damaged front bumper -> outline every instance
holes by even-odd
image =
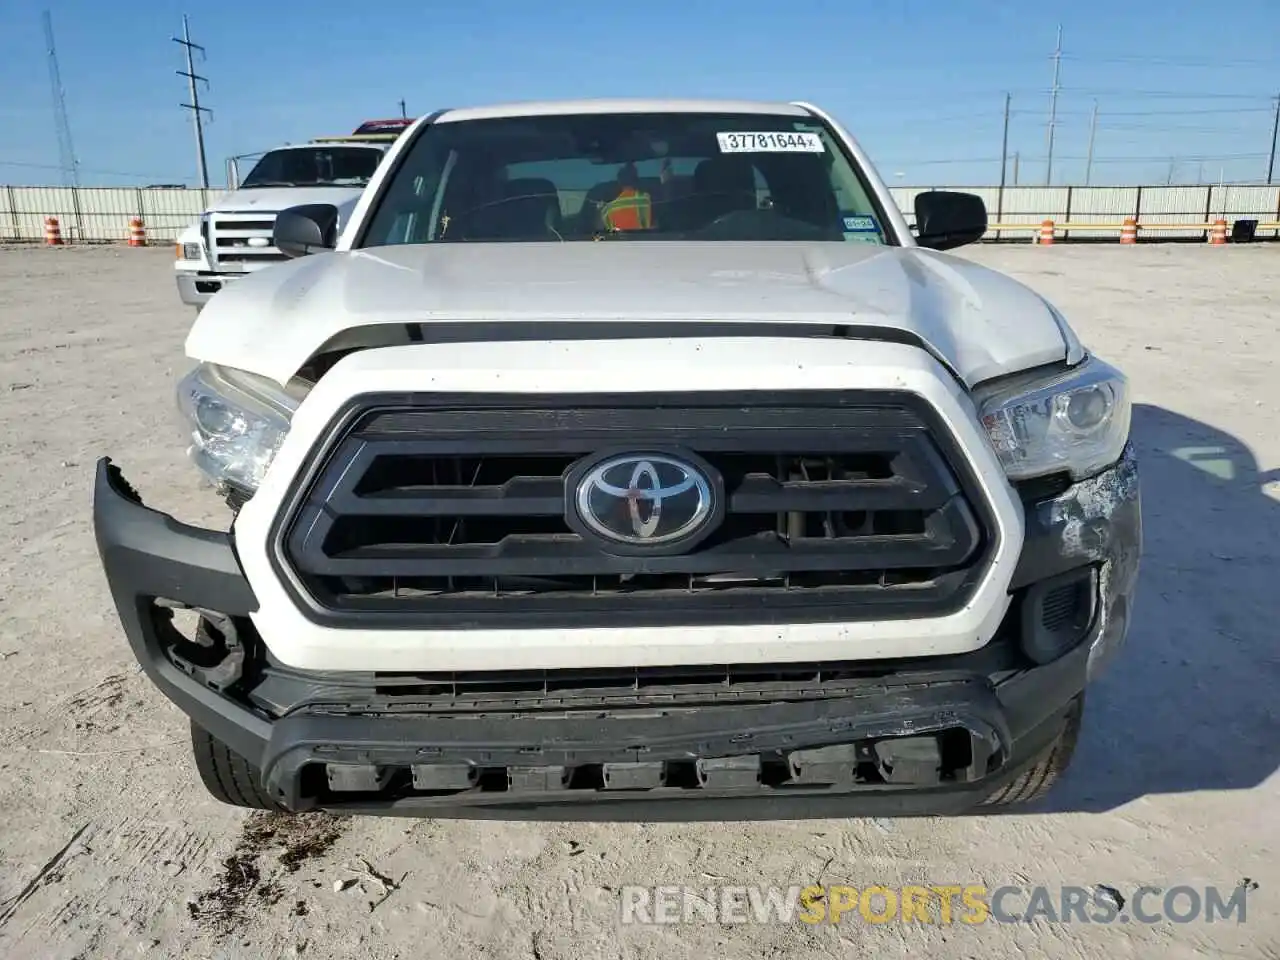
[[[1096,478],[1040,495],[1023,490],[1027,538],[1011,587],[1015,599],[996,637],[972,653],[905,660],[754,666],[729,683],[734,668],[572,677],[565,671],[487,677],[326,674],[293,670],[275,662],[252,625],[258,601],[242,572],[231,535],[188,526],[144,506],[118,469],[105,458],[98,463],[94,499],[95,534],[112,595],[135,656],[154,683],[200,726],[260,768],[265,786],[290,809],[324,808],[400,815],[617,819],[696,819],[961,813],[1012,781],[1052,745],[1081,701],[1085,686],[1119,650],[1127,629],[1142,546],[1136,463],[1128,449],[1120,462]],[[172,625],[173,606],[197,609],[215,626],[215,640],[194,644]]]

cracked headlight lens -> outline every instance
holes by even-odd
[[[207,363],[199,365],[180,380],[177,391],[178,407],[190,431],[191,444],[187,452],[199,470],[217,485],[229,485],[251,494],[257,489],[289,429],[291,418],[306,390],[294,383],[286,390],[271,380],[239,370]]]
[[[1075,367],[1038,380],[1019,377],[974,391],[981,422],[1010,480],[1018,480],[1063,471],[1068,471],[1075,480],[1094,475],[1119,459],[1128,440],[1131,415],[1128,382],[1120,371],[1095,357],[1090,357]]]

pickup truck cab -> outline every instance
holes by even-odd
[[[978,240],[988,225],[980,198],[935,190],[915,199],[915,236],[857,142],[826,111],[807,103],[600,100],[454,109],[419,119],[394,146],[347,218],[333,204],[305,204],[279,213],[272,245],[292,261],[236,282],[200,314],[185,344],[194,367],[177,385],[194,464],[228,500],[228,530],[197,529],[147,507],[110,457],[98,462],[93,517],[104,569],[129,643],[149,677],[191,717],[194,760],[209,791],[229,804],[460,817],[727,818],[957,813],[1038,799],[1070,763],[1089,685],[1122,647],[1131,614],[1142,539],[1127,379],[1081,343],[1058,309],[1015,280],[944,251]],[[174,627],[175,607],[199,613],[193,633]]]

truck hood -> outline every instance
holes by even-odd
[[[313,203],[328,203],[337,205],[349,200],[358,199],[364,188],[360,186],[320,186],[316,187],[268,187],[241,189],[222,195],[213,201],[208,208],[208,212],[278,211],[294,205]]]
[[[1049,304],[1030,289],[1004,275],[959,258],[919,248],[847,244],[664,242],[620,242],[403,245],[314,255],[274,266],[230,285],[202,310],[186,341],[188,356],[248,370],[284,383],[319,349],[389,340],[365,328],[393,324],[390,342],[431,341],[431,323],[470,321],[627,323],[641,321],[717,323],[827,324],[852,328],[851,333],[918,340],[968,385],[1080,353],[1075,336]]]

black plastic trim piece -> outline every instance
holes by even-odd
[[[258,610],[258,602],[242,572],[229,535],[191,526],[145,506],[140,497],[109,457],[98,460],[95,477],[94,504],[95,534],[107,576],[129,587],[131,592],[212,609],[231,615],[244,615]]]
[[[625,711],[513,719],[499,714],[472,718],[345,716],[299,713],[276,722],[263,759],[264,781],[297,810],[317,806],[337,812],[480,818],[505,815],[517,819],[719,819],[723,817],[852,816],[874,810],[933,815],[965,812],[1026,768],[1055,739],[1085,686],[1086,644],[1051,664],[1011,674],[998,682],[976,675],[934,679],[904,671],[858,694],[802,703],[735,704],[672,712],[661,718],[628,717]],[[509,778],[506,790],[407,796],[402,793],[318,798],[304,794],[306,768],[316,764],[352,762],[388,766],[437,763],[544,770],[608,763],[653,763],[784,755],[790,751],[949,730],[968,730],[974,745],[974,763],[964,778],[938,785],[872,784],[788,784],[780,788],[756,779],[724,788],[706,784],[697,789],[661,786],[623,800],[604,789],[566,789],[562,780],[548,786],[538,777]]]
[[[624,323],[591,321],[552,321],[533,323],[522,321],[471,321],[463,322],[442,320],[408,325],[417,328],[421,341],[434,344],[488,342],[615,340],[706,337],[711,338],[740,337],[793,339],[827,338],[841,340],[863,340],[892,343],[927,350],[925,340],[903,328],[860,323],[838,325],[800,321],[792,322],[753,322],[696,320],[678,321],[628,321]]]
[[[1101,623],[1065,655],[1044,666],[1028,665],[1014,643],[1020,610],[1012,608],[994,642],[964,655],[844,664],[864,678],[852,681],[867,704],[880,695],[903,717],[910,714],[920,692],[982,681],[994,689],[1003,723],[1013,738],[1010,761],[980,781],[932,787],[908,786],[769,789],[765,784],[691,790],[662,787],[637,798],[610,792],[549,790],[526,771],[539,765],[525,759],[507,792],[399,799],[354,794],[331,808],[348,813],[554,820],[678,820],[962,813],[1025,770],[1053,741],[1085,685],[1088,655]],[[97,462],[93,509],[95,535],[112,595],[135,657],[158,688],[201,727],[257,765],[263,761],[269,742],[288,750],[284,733],[276,734],[281,712],[323,708],[327,697],[345,716],[328,715],[326,734],[337,738],[319,746],[319,756],[336,743],[373,743],[359,738],[369,732],[380,742],[393,731],[401,745],[406,722],[422,722],[423,716],[376,717],[387,696],[361,694],[354,686],[379,683],[375,673],[328,674],[284,669],[263,671],[264,681],[275,673],[298,690],[271,705],[249,692],[256,707],[211,689],[176,669],[161,643],[153,597],[181,597],[193,606],[244,614],[257,609],[257,601],[239,569],[229,535],[188,526],[147,507],[110,459]],[[1095,526],[1103,560],[1115,565],[1111,584],[1132,576],[1138,504],[1135,489],[1109,518]],[[733,703],[712,704],[708,712],[686,698],[667,706],[716,714],[714,725],[769,736],[768,728],[744,728],[731,717],[738,707],[782,703],[786,696],[758,683]],[[851,693],[845,685],[818,682],[805,695],[810,702],[842,703]],[[1052,525],[1056,510],[1037,513],[1047,526],[1029,536],[1049,539],[1045,547],[1059,545],[1069,518]],[[620,694],[615,705],[587,705],[586,719],[609,710],[624,719],[628,706],[645,706]],[[503,737],[518,739],[531,735],[507,718]],[[431,737],[415,732],[422,758],[431,754]],[[456,712],[484,715],[483,705],[458,703]],[[511,704],[494,701],[487,711],[494,722]],[[365,709],[369,726],[344,724]],[[566,671],[552,671],[558,690],[566,687]],[[769,671],[766,665],[741,665],[740,672]],[[971,714],[974,701],[965,696],[962,713]],[[1103,582],[1101,604],[1113,603]]]
[[[1049,663],[1073,647],[1093,630],[1100,608],[1098,593],[1098,577],[1096,565],[1088,565],[1044,579],[1026,588],[1022,596],[1020,639],[1022,651],[1033,662],[1039,664]],[[1054,592],[1063,589],[1074,590],[1076,605],[1072,610],[1073,615],[1065,630],[1051,631],[1044,623],[1044,608],[1046,600]]]
[[[155,601],[162,598],[226,614],[245,615],[258,610],[258,602],[242,572],[229,537],[223,533],[189,526],[147,507],[108,457],[97,461],[93,501],[94,534],[115,607],[135,657],[159,690],[209,733],[255,763],[270,736],[270,724],[179,670],[166,655],[160,632],[167,611],[157,608]]]
[[[894,684],[864,694],[795,703],[741,704],[653,714],[650,710],[601,716],[594,712],[573,715],[458,717],[336,717],[298,713],[275,722],[262,766],[264,785],[295,807],[305,800],[298,792],[302,768],[313,763],[360,763],[383,767],[432,763],[478,767],[644,764],[769,753],[873,739],[964,729],[985,746],[995,768],[1007,762],[1014,737],[996,694],[986,678],[973,677],[907,690]]]

